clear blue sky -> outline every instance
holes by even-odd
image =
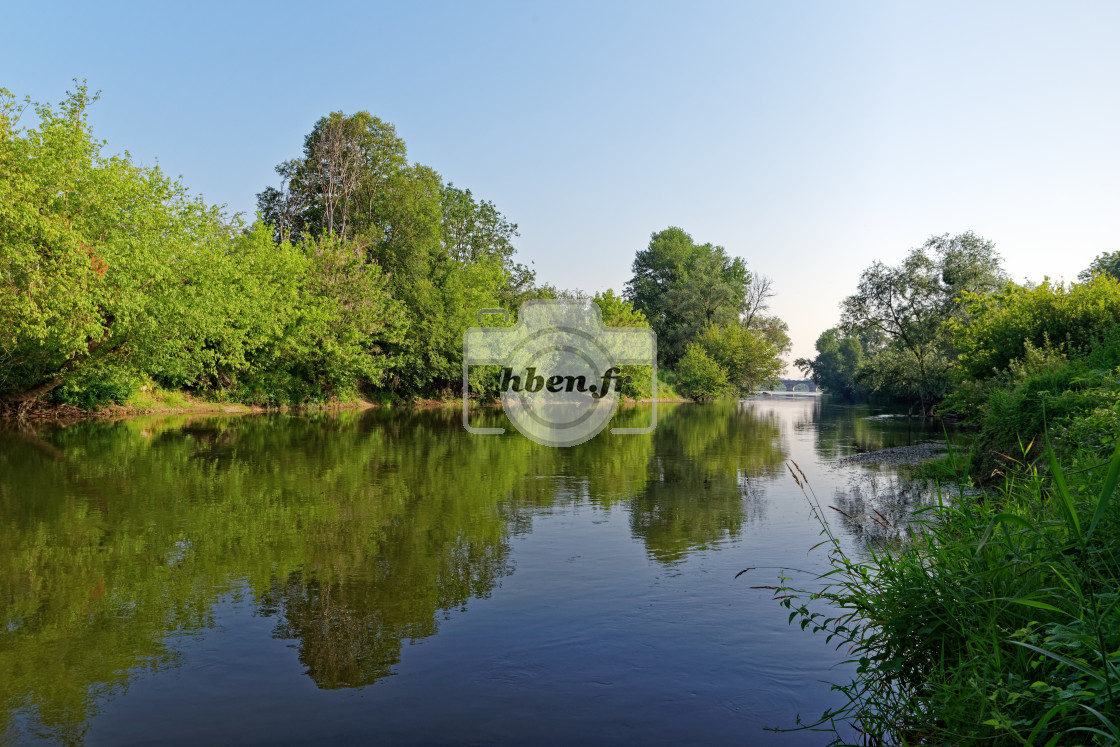
[[[971,230],[995,241],[1013,278],[1073,278],[1099,253],[1120,247],[1120,3],[524,3],[302,4],[225,2],[106,4],[21,3],[7,7],[0,56],[0,86],[37,100],[58,101],[76,76],[104,93],[90,116],[96,133],[144,164],[156,163],[207,199],[250,214],[276,163],[295,156],[315,119],[333,110],[367,110],[396,125],[414,159],[495,204],[520,226],[519,252],[545,282],[593,291],[625,284],[633,257],[655,230],[678,224],[699,240],[719,243],[775,282],[774,310],[790,323],[795,356],[811,355],[816,335],[836,322],[838,302],[855,287],[860,271],[876,259],[892,263],[933,234]]]

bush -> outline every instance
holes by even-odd
[[[1002,292],[985,296],[971,295],[966,298],[967,316],[952,325],[954,342],[959,354],[959,364],[964,375],[971,380],[984,379],[1005,371],[1015,362],[1025,359],[1029,345],[1037,349],[1057,349],[1071,356],[1085,355],[1100,342],[1101,337],[1120,326],[1120,281],[1108,275],[1098,275],[1088,282],[1068,286],[1046,282],[1034,288],[1010,285]]]
[[[677,380],[677,389],[682,395],[697,401],[705,401],[721,397],[731,392],[731,387],[724,369],[704,351],[698,343],[691,343],[676,368]]]
[[[66,382],[52,392],[50,399],[57,404],[72,405],[84,410],[93,410],[113,404],[124,404],[134,389],[136,381],[130,377],[118,372],[108,372]]]

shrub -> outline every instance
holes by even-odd
[[[706,353],[698,343],[691,343],[676,368],[678,392],[696,401],[712,400],[730,393],[731,387],[724,369]]]

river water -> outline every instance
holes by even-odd
[[[773,731],[841,703],[825,682],[850,678],[843,652],[788,623],[788,612],[755,585],[777,584],[780,567],[821,571],[820,527],[785,464],[795,459],[821,500],[854,516],[833,527],[853,552],[882,528],[864,519],[873,508],[901,523],[911,494],[889,470],[837,464],[841,456],[941,438],[941,430],[873,408],[808,397],[699,405],[661,405],[653,436],[601,435],[569,450],[537,446],[515,432],[483,437],[464,432],[456,410],[374,411],[325,415],[151,418],[0,429],[0,742],[85,744],[312,743],[459,744],[822,744],[822,734]],[[615,425],[648,423],[648,404],[620,411]],[[471,416],[473,425],[503,425],[504,415],[496,409]]]

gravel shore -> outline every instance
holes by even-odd
[[[852,455],[839,460],[839,464],[913,465],[941,457],[947,452],[944,444],[934,443],[924,443],[915,445],[889,448]]]

